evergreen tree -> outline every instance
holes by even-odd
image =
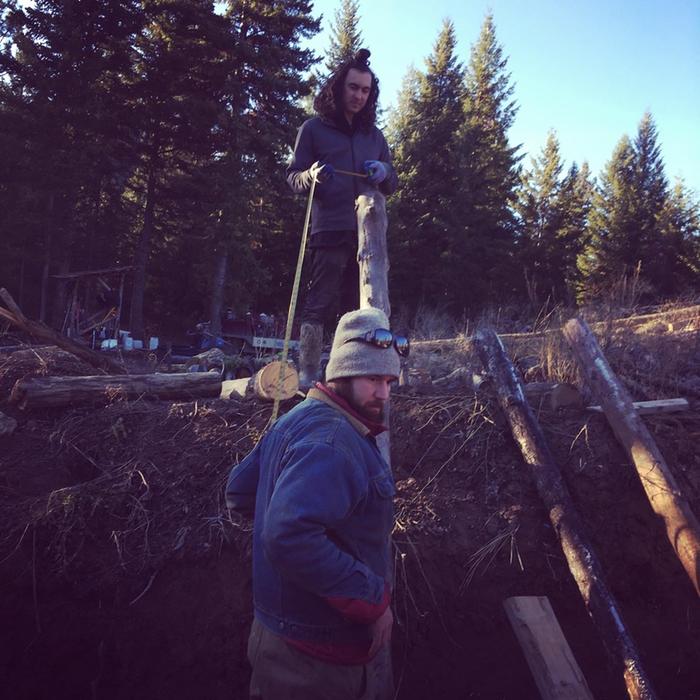
[[[134,237],[134,266],[130,321],[133,335],[140,338],[144,332],[144,301],[147,279],[146,270],[151,253],[165,240],[171,246],[178,229],[166,229],[160,219],[184,193],[178,183],[196,176],[198,170],[206,165],[214,155],[216,144],[213,137],[224,111],[223,92],[229,66],[226,53],[230,40],[225,19],[215,13],[209,0],[144,0],[145,24],[136,42],[137,59],[134,68],[134,82],[131,88],[131,104],[137,122],[138,134],[139,166],[130,184],[131,191],[142,207],[139,225]],[[199,197],[193,189],[185,189],[193,209]]]
[[[564,292],[563,256],[558,235],[563,224],[563,213],[560,199],[563,164],[561,160],[559,143],[554,132],[550,132],[540,157],[531,159],[531,168],[523,173],[522,182],[516,207],[520,218],[520,243],[519,260],[522,266],[530,301],[535,304],[547,297],[560,300]]]
[[[560,258],[560,272],[562,280],[562,294],[560,298],[569,305],[573,304],[581,282],[577,261],[588,243],[589,218],[592,202],[594,187],[588,163],[584,162],[580,168],[574,162],[564,178],[559,191],[558,206],[562,218],[561,225],[557,234],[557,242]]]
[[[309,84],[303,75],[313,66],[314,54],[300,44],[319,30],[319,21],[313,18],[311,0],[293,0],[266,2],[259,0],[229,0],[226,13],[232,38],[234,63],[229,72],[225,98],[227,117],[221,131],[222,143],[220,156],[215,165],[217,201],[216,231],[213,243],[216,252],[210,285],[211,295],[210,314],[215,330],[224,298],[242,308],[256,300],[274,311],[286,310],[297,247],[302,201],[293,197],[284,179],[285,163],[296,132],[305,116],[299,102],[309,91]]]
[[[663,295],[689,293],[697,293],[700,288],[700,203],[679,178],[672,188],[659,221],[659,228],[665,259],[661,260],[659,266],[666,270],[660,290]]]
[[[609,292],[612,287],[623,275],[632,273],[639,261],[640,239],[635,207],[635,190],[636,162],[634,149],[629,137],[624,136],[619,141],[601,177],[600,185],[594,193],[590,218],[590,238],[577,263],[583,280],[579,298],[589,299]]]
[[[334,15],[334,21],[330,29],[330,40],[329,47],[326,53],[325,68],[326,74],[329,75],[335,71],[339,65],[352,57],[362,46],[362,37],[359,27],[360,17],[358,0],[342,0]]]
[[[675,256],[675,252],[668,248],[669,241],[662,235],[660,228],[660,220],[668,199],[668,185],[664,170],[660,147],[657,142],[657,130],[651,114],[646,112],[640,122],[634,144],[635,160],[634,183],[634,204],[636,223],[638,230],[638,259],[642,261],[642,274],[655,293],[672,292],[667,272],[666,262]]]
[[[459,155],[457,138],[462,120],[463,68],[455,56],[456,40],[453,23],[446,19],[436,41],[432,53],[426,60],[426,73],[409,73],[399,102],[402,113],[393,119],[396,166],[400,181],[399,189],[392,202],[390,217],[392,230],[390,238],[392,267],[392,286],[396,294],[413,312],[421,301],[427,301],[433,304],[447,304],[455,302],[444,269],[453,246],[452,238],[459,232],[459,222],[455,215],[455,206],[458,196],[460,178]]]
[[[460,250],[452,258],[459,266],[454,275],[469,282],[460,284],[463,304],[477,304],[513,293],[521,276],[513,256],[516,232],[514,209],[519,178],[519,146],[509,146],[508,133],[517,112],[516,102],[511,99],[514,91],[503,50],[497,40],[493,15],[487,14],[478,39],[472,49],[466,73],[465,118],[461,140],[462,184],[460,199],[460,213],[465,229]]]
[[[56,0],[38,0],[34,4],[6,12],[3,20],[7,35],[0,53],[2,120],[9,130],[9,139],[18,145],[14,187],[16,196],[11,196],[6,210],[13,222],[13,230],[42,249],[39,317],[48,317],[50,296],[55,300],[54,318],[61,317],[62,288],[50,295],[49,273],[98,264],[98,250],[109,250],[110,224],[118,219],[117,211],[105,211],[114,202],[130,158],[123,145],[128,139],[124,127],[126,112],[120,88],[129,65],[132,40],[138,26],[139,9],[136,0],[108,3],[86,0],[67,3]]]

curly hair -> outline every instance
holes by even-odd
[[[370,91],[367,102],[361,111],[355,116],[353,123],[355,127],[368,131],[376,122],[379,91],[379,82],[376,76],[369,66],[370,51],[366,49],[360,49],[352,58],[341,64],[322,86],[314,101],[314,109],[319,116],[331,119],[339,119],[343,114],[343,91],[347,75],[351,69],[370,73],[372,79]]]

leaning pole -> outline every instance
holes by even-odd
[[[482,329],[475,334],[474,340],[478,353],[496,388],[499,404],[506,416],[513,436],[520,448],[524,460],[533,474],[538,492],[548,512],[550,520],[558,537],[569,568],[613,666],[622,673],[630,700],[653,700],[657,697],[642,666],[636,646],[624,623],[618,604],[605,582],[602,568],[593,549],[584,532],[583,525],[539,424],[526,400],[522,386],[498,336],[491,329]]]

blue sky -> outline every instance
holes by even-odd
[[[361,28],[365,44],[372,52],[372,65],[381,80],[383,107],[392,106],[409,65],[424,69],[424,58],[430,53],[444,18],[449,17],[455,24],[460,60],[468,61],[471,45],[476,41],[486,12],[493,11],[498,39],[506,55],[520,109],[510,133],[511,144],[522,143],[528,167],[530,156],[540,153],[550,129],[556,130],[565,163],[588,161],[594,175],[598,175],[624,133],[633,138],[644,112],[649,109],[655,119],[668,178],[683,177],[688,187],[700,191],[700,0],[588,0],[582,3],[571,0],[425,0],[360,0]],[[328,45],[328,30],[339,0],[315,0],[315,12],[323,14],[322,32],[311,44],[321,55]]]

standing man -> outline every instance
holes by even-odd
[[[227,506],[241,512],[254,511],[253,560],[254,619],[248,646],[248,657],[253,669],[250,688],[251,698],[266,700],[302,699],[307,700],[388,700],[393,697],[390,645],[393,618],[390,606],[393,564],[390,540],[393,523],[394,477],[376,446],[375,437],[385,429],[383,418],[392,382],[399,376],[400,356],[408,353],[408,339],[392,334],[384,312],[370,308],[346,313],[337,325],[324,385],[318,382],[304,401],[282,417],[230,475],[226,491]]]
[[[369,67],[369,50],[361,49],[354,57],[343,64],[329,77],[314,101],[314,108],[318,116],[308,120],[299,129],[292,159],[287,170],[287,181],[296,193],[308,192],[313,180],[318,180],[313,203],[310,248],[312,252],[310,283],[304,309],[301,314],[300,359],[300,387],[308,389],[318,377],[324,323],[333,325],[338,311],[342,313],[359,306],[359,286],[357,256],[358,241],[355,202],[359,195],[377,188],[386,196],[395,191],[398,182],[385,138],[375,124],[379,91],[378,80]],[[353,176],[335,171],[357,173]]]

